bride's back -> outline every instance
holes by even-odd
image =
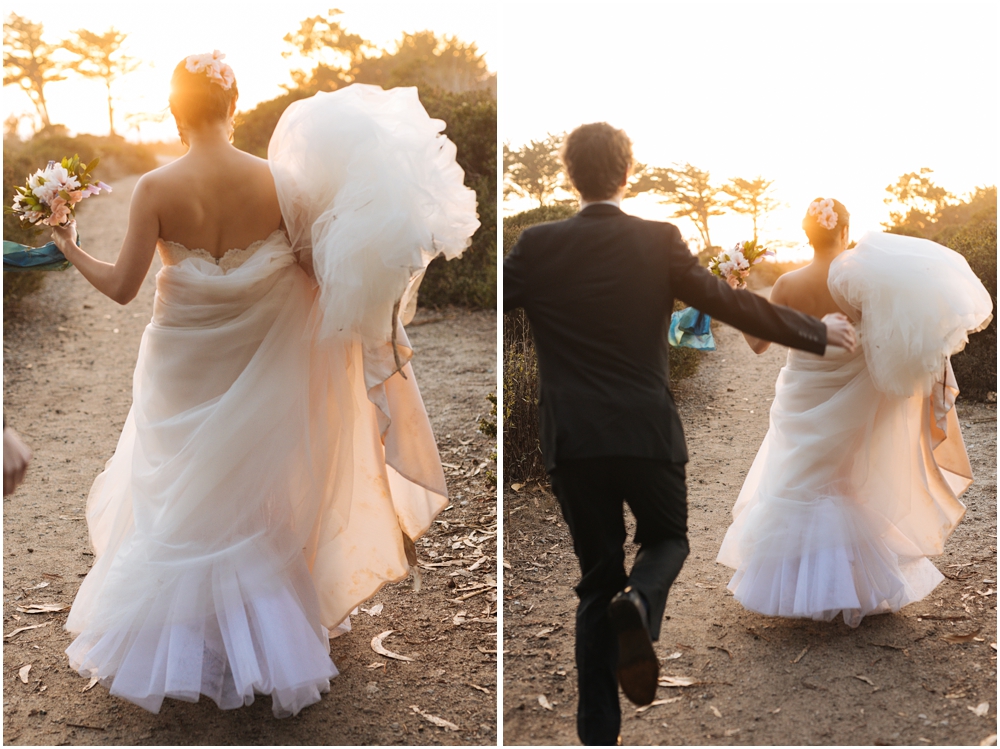
[[[234,72],[222,61],[223,55],[216,53],[190,56],[175,67],[171,83],[170,108],[175,118],[182,140],[189,145],[188,153],[174,162],[144,176],[142,180],[142,198],[156,215],[159,227],[159,239],[178,243],[190,249],[202,249],[219,258],[231,249],[243,249],[257,240],[264,239],[281,226],[282,218],[274,184],[266,161],[236,149],[228,141],[238,96]]]
[[[159,218],[161,239],[179,243],[190,249],[203,249],[220,258],[227,250],[245,248],[253,242],[266,237],[281,226],[281,214],[273,181],[267,162],[230,146],[214,144],[202,146],[196,143],[188,154],[148,175],[147,179]]]

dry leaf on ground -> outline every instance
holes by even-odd
[[[989,702],[983,702],[975,707],[969,706],[966,708],[978,717],[982,717],[987,715],[989,711]]]
[[[17,610],[23,613],[32,614],[53,613],[62,611],[68,608],[69,604],[50,603],[48,604],[30,604],[23,607],[18,605]]]
[[[44,627],[51,623],[52,619],[40,624],[27,626],[18,628],[7,634],[2,638],[5,640],[9,640],[21,633],[25,631],[32,630]]]
[[[681,696],[671,698],[656,700],[649,704],[635,709],[636,713],[642,713],[656,706],[674,703],[684,698]]]
[[[439,717],[423,711],[416,705],[411,705],[410,708],[413,712],[423,717],[434,725],[453,731],[459,731],[460,729],[456,724]]]
[[[713,705],[709,705],[709,708],[716,717],[721,719],[723,717],[721,713],[717,707]]]
[[[28,675],[33,665],[29,664],[24,666],[19,669],[18,674],[20,681],[24,684],[28,684]]]
[[[379,603],[369,608],[360,607],[360,611],[368,614],[369,616],[373,617],[377,616],[382,613],[385,604]]]
[[[388,650],[384,647],[382,643],[385,637],[395,632],[395,630],[388,630],[374,637],[371,642],[371,649],[375,652],[386,657],[398,660],[410,662],[414,661],[414,658],[398,654]]]
[[[539,704],[545,709],[551,711],[554,709],[552,705],[544,694],[540,694],[537,699]]]
[[[980,632],[982,628],[977,628],[971,632],[964,634],[950,633],[943,635],[941,639],[950,643],[963,643],[972,641]]]

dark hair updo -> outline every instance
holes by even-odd
[[[822,250],[833,246],[845,227],[849,226],[850,215],[845,206],[835,199],[816,198],[810,205],[806,215],[803,220],[802,225],[810,244],[816,249]],[[829,226],[833,217],[837,218],[835,224]]]
[[[169,107],[178,124],[179,130],[182,126],[197,128],[204,124],[228,119],[233,102],[238,98],[238,88],[234,79],[228,90],[212,79],[205,71],[194,73],[187,70],[187,57],[175,67],[171,81],[171,92],[169,98]]]

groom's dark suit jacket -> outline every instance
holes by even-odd
[[[504,311],[523,306],[531,323],[538,359],[540,384],[539,417],[542,452],[549,472],[562,460],[614,456],[638,457],[683,462],[688,458],[681,424],[669,387],[669,321],[675,298],[756,337],[821,355],[826,347],[826,329],[820,320],[785,307],[773,305],[747,290],[734,290],[700,266],[673,224],[635,218],[608,204],[594,204],[569,219],[527,228],[503,262]]]

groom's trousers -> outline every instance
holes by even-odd
[[[575,460],[559,460],[551,475],[552,485],[573,539],[582,572],[576,589],[579,599],[576,621],[576,658],[579,693],[577,724],[579,737],[587,745],[615,745],[620,731],[621,718],[617,679],[618,643],[607,611],[611,598],[628,585],[639,591],[648,603],[650,637],[657,640],[669,590],[688,554],[685,464],[643,458],[605,457]],[[626,534],[622,502],[627,502],[637,520],[635,541],[641,546],[630,573],[626,574],[624,548]]]

